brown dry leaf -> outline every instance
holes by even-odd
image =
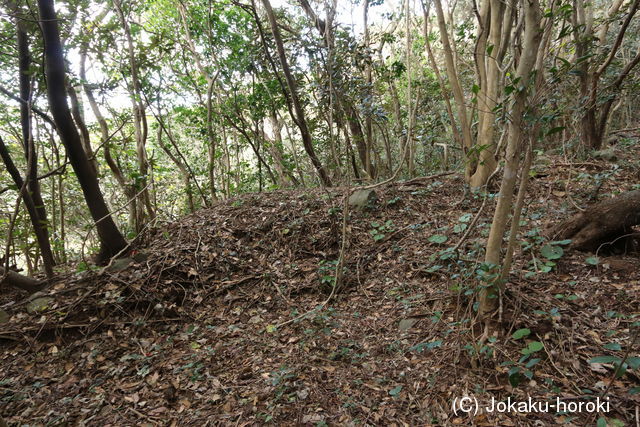
[[[160,376],[160,374],[156,371],[155,370],[152,374],[147,376],[145,380],[149,386],[154,387],[157,383]]]
[[[138,393],[136,392],[132,394],[124,397],[124,400],[128,402],[134,403],[134,404],[139,402],[140,398]]]

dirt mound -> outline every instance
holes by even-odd
[[[0,334],[6,350],[0,370],[0,397],[5,417],[14,422],[124,425],[157,424],[185,425],[262,423],[320,425],[366,424],[373,425],[445,423],[499,425],[589,421],[590,414],[484,414],[469,418],[451,412],[452,399],[471,393],[482,399],[531,396],[540,401],[559,395],[567,399],[585,399],[605,391],[616,400],[611,415],[629,421],[639,396],[628,392],[638,370],[614,380],[609,364],[588,364],[591,357],[617,354],[612,342],[626,348],[639,301],[637,258],[602,259],[590,266],[582,253],[568,253],[553,262],[539,255],[540,231],[549,220],[538,213],[551,207],[561,217],[564,198],[554,186],[563,169],[551,164],[543,172],[552,178],[534,180],[533,201],[527,208],[522,250],[516,255],[516,273],[509,282],[502,315],[505,336],[480,348],[470,324],[484,235],[488,230],[490,209],[480,213],[479,222],[457,253],[450,249],[463,237],[484,196],[463,196],[460,178],[449,177],[377,188],[378,201],[363,210],[350,210],[345,236],[342,228],[345,191],[307,190],[244,195],[156,229],[143,238],[127,262],[65,278],[53,286],[44,305],[26,314],[23,304],[3,305],[11,317]],[[332,289],[343,236],[345,240],[343,287],[325,306]],[[537,363],[518,362],[531,341],[545,344],[534,352]],[[511,337],[518,329],[523,338]]]

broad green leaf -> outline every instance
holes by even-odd
[[[409,350],[411,351],[415,351],[419,353],[423,351],[424,350],[430,350],[441,346],[442,344],[442,340],[436,340],[436,341],[421,343],[411,347]]]
[[[553,260],[561,258],[564,253],[563,249],[561,247],[552,245],[551,244],[547,244],[541,248],[540,252],[542,256],[550,260]]]
[[[607,355],[603,355],[601,356],[597,356],[593,358],[588,361],[590,363],[616,363],[620,362],[620,358],[616,356]]]
[[[531,352],[535,352],[539,351],[543,349],[543,345],[541,342],[537,341],[532,341],[534,342],[529,343],[528,347]]]
[[[460,233],[466,230],[468,226],[468,225],[464,223],[460,223],[455,225],[454,225],[453,229],[454,233]]]
[[[621,350],[621,346],[619,343],[613,342],[604,345],[604,348],[611,350],[617,351]]]
[[[585,262],[590,265],[598,265],[599,263],[599,257],[595,256],[590,256],[585,259]]]
[[[537,364],[541,359],[537,358],[532,358],[534,359],[529,360],[525,366],[528,368],[530,368]]]
[[[640,369],[640,357],[628,357],[626,360],[627,365],[628,363],[629,368],[633,370],[637,370]]]
[[[526,328],[521,328],[523,329],[519,329],[512,334],[512,338],[517,340],[527,336],[531,333],[530,329]]]
[[[470,222],[472,218],[472,214],[470,213],[466,213],[459,217],[458,221],[461,222],[465,223]]]
[[[437,235],[432,235],[428,240],[429,242],[434,243],[440,244],[445,243],[448,239],[448,237],[444,235],[435,234]]]

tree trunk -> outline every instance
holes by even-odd
[[[127,244],[112,218],[105,202],[94,171],[90,164],[81,142],[80,137],[72,119],[66,97],[65,84],[65,68],[62,44],[60,40],[57,15],[55,11],[53,0],[37,0],[44,43],[45,72],[49,105],[60,136],[82,189],[88,208],[95,223],[101,245],[98,261],[104,262],[125,248]]]
[[[351,138],[355,144],[362,167],[366,174],[371,178],[368,172],[374,168],[369,163],[371,157],[367,154],[366,137],[361,126],[357,111],[354,106],[350,105],[347,101],[343,99],[344,106],[344,110],[351,135]]]
[[[328,174],[317,156],[314,149],[311,136],[305,116],[304,110],[297,93],[297,84],[290,70],[279,28],[269,0],[262,0],[272,31],[276,45],[280,61],[289,90],[289,94],[294,108],[295,114],[292,118],[299,128],[303,141],[303,145],[308,155],[320,178],[322,185],[330,188],[332,184]]]
[[[364,115],[365,117],[365,159],[364,166],[366,172],[370,179],[374,179],[375,174],[371,157],[372,151],[373,149],[371,108],[368,104],[373,102],[372,99],[373,95],[372,90],[372,65],[373,58],[368,58],[365,65],[365,77],[366,89],[367,107]],[[363,42],[367,53],[370,49],[370,32],[368,23],[370,0],[364,0],[363,10],[364,32],[364,38]]]
[[[188,169],[182,161],[172,153],[170,149],[163,143],[163,136],[164,126],[158,126],[157,135],[157,140],[158,144],[165,153],[174,163],[180,171],[185,188],[186,203],[189,213],[195,212],[195,205],[193,197],[193,189],[191,183],[191,175]]]
[[[213,92],[213,86],[214,82],[212,79],[208,84],[206,105],[207,109],[207,132],[208,142],[207,147],[208,159],[207,170],[210,189],[211,199],[214,202],[218,200],[215,177],[215,164],[217,156],[217,145],[216,136],[214,135],[213,122],[213,104],[212,100]]]
[[[83,88],[91,109],[99,125],[101,133],[101,139],[100,144],[103,148],[105,161],[124,194],[129,202],[127,207],[128,211],[128,225],[131,230],[136,230],[142,227],[138,218],[137,211],[136,192],[133,185],[128,184],[124,174],[112,155],[110,138],[108,124],[101,111],[96,100],[90,85],[86,80],[86,69],[85,65],[86,59],[86,46],[82,46],[80,52],[80,78],[83,83]]]
[[[295,177],[286,166],[285,163],[282,151],[282,125],[279,121],[275,112],[272,112],[269,118],[274,137],[273,141],[268,138],[263,129],[262,136],[265,142],[265,146],[272,158],[280,181],[280,186],[284,188],[292,186],[298,186],[299,183]]]
[[[90,134],[85,122],[83,112],[83,107],[75,87],[68,82],[67,87],[69,98],[71,102],[71,113],[76,125],[80,132],[81,141],[87,156],[91,165],[94,169],[96,175],[99,175],[99,166],[96,158],[94,155],[90,140]]]
[[[26,187],[21,195],[27,209],[28,214],[34,230],[41,254],[45,271],[48,277],[52,277],[54,274],[53,268],[55,262],[49,239],[49,234],[47,230],[47,225],[40,222],[40,218],[37,211],[37,206],[32,197],[32,193]],[[17,188],[24,189],[24,181],[21,176],[10,155],[8,149],[0,137],[0,156],[7,170],[11,176]]]
[[[38,172],[38,157],[32,132],[31,115],[31,86],[32,82],[30,69],[32,64],[25,18],[21,9],[14,2],[9,2],[10,7],[15,15],[19,76],[20,98],[26,102],[20,103],[20,116],[24,153],[27,163],[27,174],[25,178],[27,182],[27,189],[23,196],[41,251],[43,263],[47,276],[52,277],[55,262],[50,243],[46,209],[41,193],[40,185],[37,178]],[[18,188],[22,188],[15,179],[22,181],[19,173],[11,173],[12,177]],[[10,165],[5,161],[8,170]],[[4,154],[9,155],[8,151]]]
[[[623,41],[628,28],[640,6],[640,0],[634,0],[627,11],[627,15],[620,28],[613,44],[606,53],[606,59],[596,68],[590,59],[583,58],[594,50],[592,46],[594,40],[599,40],[601,46],[605,46],[606,34],[609,27],[609,22],[618,11],[622,3],[617,0],[612,3],[597,36],[593,30],[594,25],[593,6],[585,4],[584,0],[577,0],[575,6],[575,11],[573,17],[573,25],[583,30],[575,33],[576,52],[574,57],[581,60],[578,69],[580,73],[580,93],[581,99],[586,99],[585,112],[581,119],[581,131],[584,145],[592,149],[597,150],[601,148],[604,139],[607,122],[612,105],[618,94],[623,81],[629,73],[640,61],[640,51],[635,59],[627,64],[609,89],[612,94],[601,109],[598,105],[598,99],[602,96],[597,90],[602,76],[613,61]]]
[[[595,204],[585,210],[562,222],[552,229],[552,235],[554,239],[571,239],[570,248],[586,251],[597,251],[601,246],[616,243],[623,245],[630,241],[621,237],[633,233],[633,226],[640,224],[640,189],[624,193],[614,198],[608,199]]]
[[[449,39],[441,2],[440,0],[434,0],[437,15],[437,19],[445,58],[445,69],[450,83],[460,122],[463,145],[463,151],[466,155],[473,145],[473,139],[471,133],[471,129],[470,120],[468,116],[466,104],[453,57],[453,51]],[[465,173],[466,180],[470,179],[471,173],[471,163],[468,161]]]
[[[139,66],[135,57],[134,45],[132,36],[128,21],[124,14],[120,0],[114,0],[114,4],[123,27],[127,42],[128,57],[131,74],[131,84],[129,89],[132,106],[133,119],[136,142],[136,152],[140,177],[137,179],[136,192],[139,196],[138,207],[143,210],[146,208],[147,214],[150,219],[156,218],[147,186],[148,170],[149,166],[146,151],[146,144],[148,129],[146,114],[146,109],[142,99],[143,98],[141,82],[138,74]],[[140,233],[141,229],[135,231]]]
[[[505,4],[500,0],[485,0],[485,5],[489,8],[487,19],[483,22],[484,32],[488,31],[487,38],[487,46],[476,52],[476,61],[484,77],[481,81],[478,96],[479,129],[477,140],[477,145],[480,150],[477,167],[469,182],[471,186],[477,188],[485,185],[489,177],[497,165],[495,149],[495,110],[502,87],[502,81],[500,69],[501,64],[499,53],[506,42],[506,37],[509,33],[510,27],[505,31],[503,19],[505,12]]]
[[[458,129],[455,116],[454,115],[450,100],[450,94],[445,85],[445,83],[435,59],[429,38],[428,22],[429,22],[429,9],[423,6],[423,14],[424,18],[423,29],[423,36],[425,40],[425,46],[429,62],[438,82],[439,86],[445,102],[445,107],[449,118],[453,136],[455,141],[464,152],[466,145]]]
[[[538,0],[524,0],[525,32],[523,36],[524,42],[521,55],[516,72],[516,78],[520,79],[520,89],[516,95],[508,116],[512,118],[508,128],[508,143],[505,158],[505,165],[498,199],[486,247],[485,262],[492,268],[494,273],[499,273],[502,256],[503,239],[507,226],[510,213],[513,207],[513,194],[521,162],[520,157],[523,139],[528,136],[523,131],[526,125],[524,118],[529,94],[528,88],[531,74],[536,62],[538,49],[542,36],[540,29],[541,12]],[[498,305],[498,294],[503,285],[499,279],[503,274],[497,274],[497,279],[491,279],[481,291],[478,298],[479,304],[478,313],[481,319],[488,320],[490,316],[496,309]],[[518,211],[513,217],[520,216]],[[521,179],[527,179],[523,175]]]
[[[179,2],[177,6],[181,19],[183,29],[187,43],[187,47],[195,60],[196,67],[202,76],[207,82],[207,96],[206,101],[207,119],[206,117],[208,162],[207,169],[211,198],[214,202],[218,199],[215,181],[215,165],[217,146],[213,126],[213,91],[216,80],[216,76],[211,76],[202,63],[201,57],[193,41],[187,20],[187,11],[184,3]],[[209,204],[207,198],[202,195],[205,206]],[[194,175],[193,179],[197,183]]]

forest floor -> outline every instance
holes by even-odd
[[[278,425],[585,425],[604,415],[610,425],[637,425],[640,402],[640,368],[635,367],[616,379],[611,359],[590,363],[595,356],[624,356],[630,347],[632,322],[640,320],[640,258],[636,255],[601,256],[596,264],[591,254],[561,250],[563,241],[542,251],[543,230],[582,206],[633,187],[638,181],[637,152],[619,146],[615,163],[594,159],[570,162],[558,156],[542,156],[535,166],[523,219],[522,237],[499,317],[504,335],[477,348],[479,332],[470,327],[478,268],[493,206],[490,199],[456,257],[449,249],[459,241],[484,201],[481,195],[464,197],[461,179],[454,175],[377,187],[378,201],[367,210],[351,211],[346,232],[344,284],[323,307],[331,293],[342,237],[344,189],[279,191],[240,196],[153,230],[136,247],[139,263],[65,274],[44,293],[50,298],[30,313],[17,293],[2,291],[0,306],[11,316],[0,327],[0,414],[12,425]],[[564,413],[556,411],[454,413],[452,401],[469,395],[490,406],[491,399],[542,402],[586,402],[609,397],[609,413]],[[640,342],[626,356],[637,357]],[[529,359],[518,362],[529,351]]]

